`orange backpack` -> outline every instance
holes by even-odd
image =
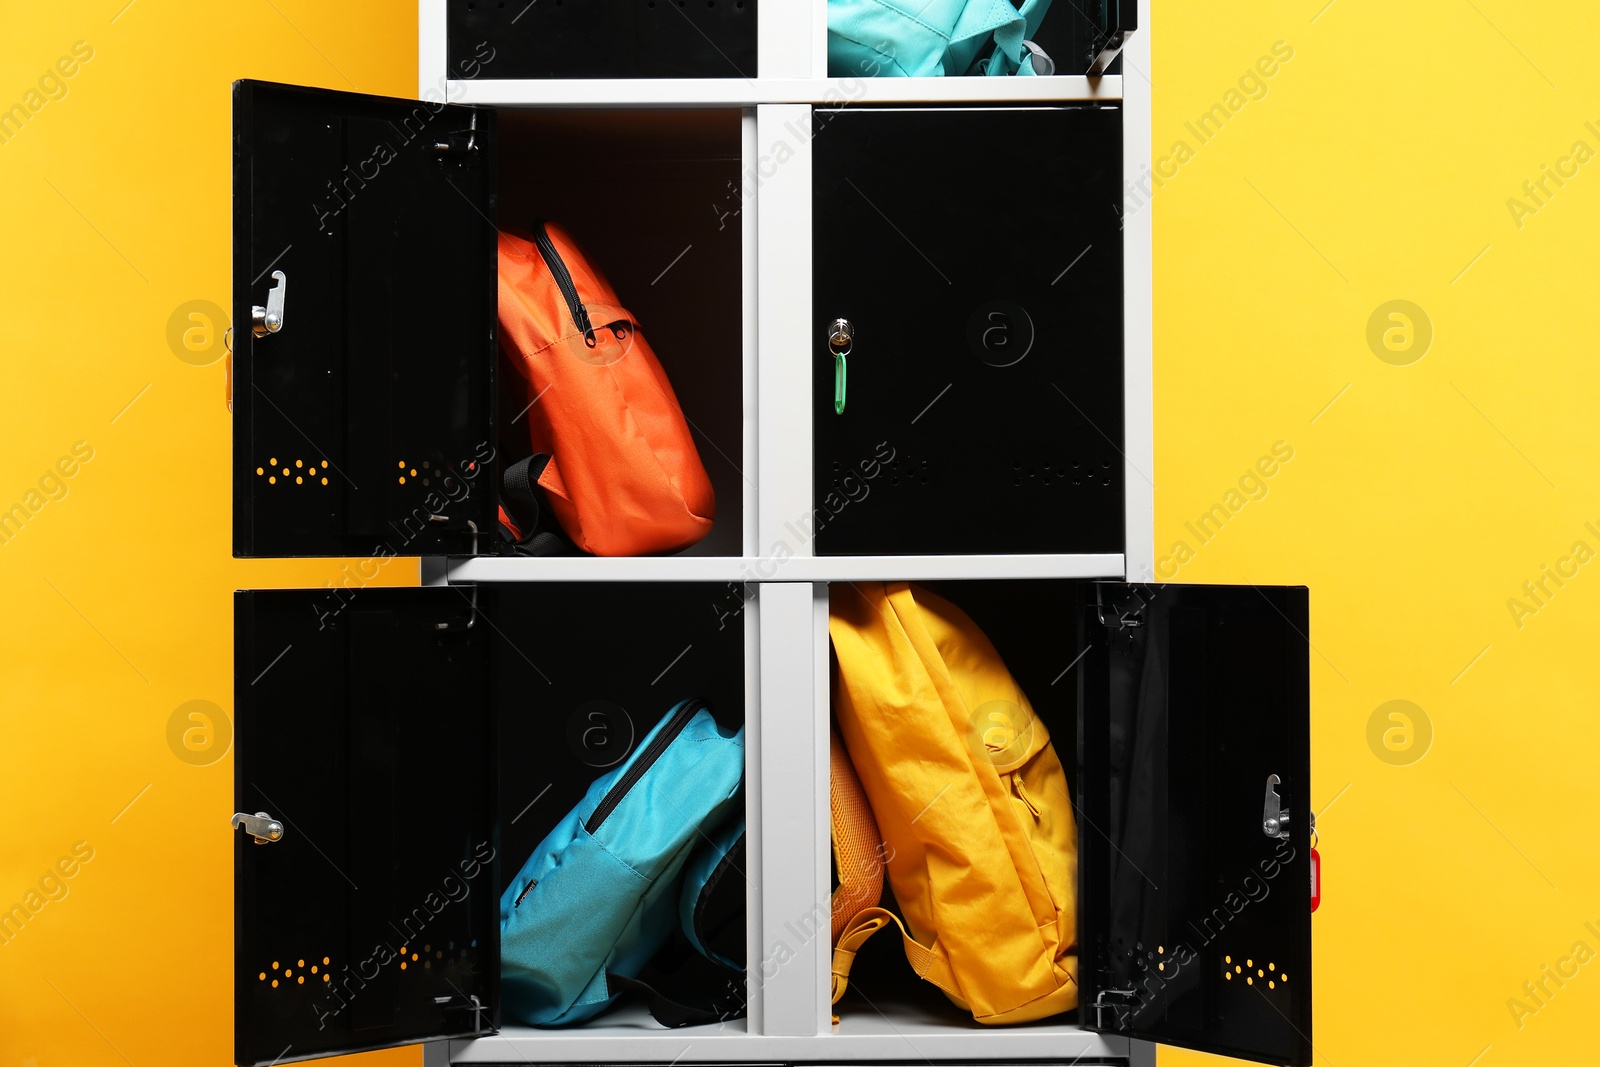
[[[527,415],[533,453],[545,459],[536,481],[565,534],[580,550],[602,556],[637,555],[673,552],[697,543],[711,530],[715,509],[713,490],[672,387],[633,315],[622,306],[612,288],[561,227],[540,221],[531,232],[501,231],[498,246],[500,344],[528,384]]]

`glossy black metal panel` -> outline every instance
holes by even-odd
[[[272,1063],[472,1033],[495,1025],[498,1009],[497,788],[488,658],[489,630],[458,587],[360,590],[283,590],[235,594],[236,811],[267,814],[284,824],[282,840],[259,846],[242,830],[235,830],[235,1057],[240,1065]]]
[[[755,78],[757,74],[757,0],[543,0],[449,0],[447,20],[447,61],[457,78]]]
[[[1098,582],[1082,586],[1079,757],[1081,976],[1085,1026],[1130,1036],[1276,1064],[1311,1064],[1310,803],[1307,589],[1297,587],[1140,586]],[[1267,834],[1264,820],[1269,775],[1288,815],[1286,840]]]
[[[817,554],[1120,552],[1123,548],[1123,375],[1120,111],[1113,107],[1065,107],[817,110],[813,146],[813,517]],[[840,317],[854,326],[844,412],[835,412],[835,363],[828,346],[829,326]]]
[[[256,556],[468,554],[473,542],[472,525],[493,532],[496,502],[492,484],[496,304],[495,257],[495,117],[492,111],[244,81],[234,86],[234,555]],[[286,278],[282,329],[257,338],[251,328],[251,306],[266,304],[277,271]]]

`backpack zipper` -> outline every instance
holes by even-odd
[[[621,778],[607,793],[585,824],[585,831],[592,835],[619,805],[633,787],[683,730],[695,714],[707,706],[705,700],[691,700],[683,701],[672,714],[671,718],[650,743],[638,756]]]
[[[535,245],[563,296],[574,324],[584,335],[586,339],[592,337],[593,329],[587,310],[581,300],[575,284],[567,267],[548,234],[544,219],[535,223],[533,231]]]

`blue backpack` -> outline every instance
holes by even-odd
[[[835,77],[1049,74],[1055,70],[1048,56],[1032,42],[1052,0],[1025,0],[1019,5],[1009,0],[827,0],[828,75]]]
[[[680,927],[685,908],[692,914],[709,878],[742,844],[743,818],[734,814],[742,805],[743,729],[730,734],[716,723],[703,700],[686,700],[675,705],[622,764],[595,781],[581,802],[548,834],[506,888],[500,900],[503,1013],[520,1024],[552,1027],[586,1020],[606,1008],[626,989],[640,989],[658,1019],[670,1026],[730,1017],[735,998],[719,995],[710,1006],[687,1007],[658,993],[639,977]],[[681,877],[692,856],[697,874],[692,880]],[[687,927],[683,935],[703,953],[702,944]],[[733,967],[732,960],[717,959],[717,967]],[[736,1002],[742,1006],[742,972]],[[726,835],[736,825],[739,839]]]

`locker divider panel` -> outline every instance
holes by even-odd
[[[472,546],[471,526],[494,530],[495,492],[486,490],[494,459],[496,138],[494,111],[246,81],[234,84],[234,553],[238,556],[293,556],[467,554]],[[282,329],[255,336],[251,307],[269,305],[269,290],[282,285]]]
[[[486,629],[472,621],[463,590],[412,589],[240,591],[235,598],[236,811],[267,814],[284,825],[283,839],[258,846],[245,831],[235,830],[235,1057],[240,1065],[279,1062],[472,1034],[495,1026],[498,1006],[497,791]]]
[[[1270,1063],[1308,1065],[1311,1061],[1310,823],[1308,597],[1304,587],[1156,586],[1087,582],[1079,588],[1079,813],[1084,1026],[1137,1038]],[[1288,816],[1286,840],[1268,835],[1264,829],[1269,774]]]
[[[813,120],[813,258],[812,349],[816,554],[1086,553],[1123,551],[1123,415],[1121,196],[1121,111],[1114,105],[816,109]],[[836,361],[829,355],[829,325],[842,317],[854,333],[845,359],[845,410],[835,411]]]

